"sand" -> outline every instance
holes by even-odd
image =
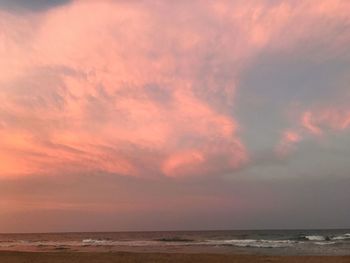
[[[350,256],[271,256],[249,255],[234,255],[212,254],[191,254],[169,253],[138,253],[116,252],[105,253],[83,252],[0,252],[0,262],[3,263],[81,263],[107,263],[111,262],[134,263],[159,263],[163,262],[170,263],[179,263],[183,262],[190,263],[196,262],[205,263],[226,263],[224,262],[240,263],[279,262],[292,263],[296,262],[301,263],[350,263]]]

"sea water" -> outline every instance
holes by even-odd
[[[118,251],[141,252],[218,253],[268,254],[285,255],[350,255],[350,229],[338,229],[336,230],[233,230],[211,231],[171,231],[149,232],[131,232],[57,233],[29,234],[0,234],[0,250],[28,251]]]

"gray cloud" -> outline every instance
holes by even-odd
[[[61,5],[65,4],[71,1],[72,0],[0,0],[0,9],[3,9],[11,11],[17,11],[15,12],[22,11],[44,11],[51,8]]]

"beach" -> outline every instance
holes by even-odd
[[[258,255],[206,254],[165,253],[134,253],[118,252],[106,253],[84,252],[12,252],[2,251],[0,254],[0,262],[3,263],[62,263],[81,263],[85,262],[94,263],[112,263],[116,262],[131,263],[151,262],[154,263],[178,263],[182,262],[187,263],[193,262],[208,263],[223,263],[228,262],[243,263],[274,262],[295,263],[293,262],[304,263],[346,263],[350,262],[350,256],[270,256]]]

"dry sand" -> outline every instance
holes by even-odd
[[[111,263],[115,262],[126,263],[141,263],[145,262],[150,263],[159,263],[163,262],[170,263],[179,263],[183,262],[190,263],[196,262],[203,263],[223,263],[227,262],[238,263],[281,262],[290,263],[294,262],[307,263],[350,263],[350,256],[269,256],[247,255],[234,255],[212,254],[191,254],[169,253],[136,253],[116,252],[104,253],[82,252],[0,252],[0,262],[3,263],[83,263]]]

